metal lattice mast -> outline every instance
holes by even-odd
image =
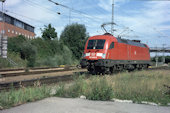
[[[167,44],[163,44],[163,51],[162,62],[164,65],[165,61],[165,45]]]
[[[0,57],[2,54],[2,40],[4,36],[4,14],[3,9],[4,11],[3,6],[3,2],[4,4],[5,0],[0,0],[2,3],[2,13],[1,11],[2,17],[2,27],[0,39]]]
[[[156,64],[156,68],[158,65],[158,54],[156,50],[156,58],[155,56]],[[157,50],[157,45],[156,48]]]
[[[114,0],[112,0],[112,17],[111,30],[111,34],[114,34]]]

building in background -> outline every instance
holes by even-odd
[[[10,37],[14,37],[20,35],[22,35],[29,39],[33,39],[35,38],[34,27],[22,21],[11,16],[4,13],[4,15],[1,11],[0,14],[0,34],[4,33],[4,36]],[[3,21],[3,17],[4,19],[4,24]]]

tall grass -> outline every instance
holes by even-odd
[[[57,85],[56,92],[55,96],[66,97],[74,97],[72,98],[78,97],[82,95],[85,95],[87,99],[94,100],[110,100],[113,98],[132,100],[135,102],[139,103],[143,101],[147,101],[152,102],[159,103],[162,105],[167,105],[167,103],[170,103],[170,95],[165,93],[169,91],[170,90],[163,86],[164,84],[169,85],[170,85],[170,70],[160,70],[154,71],[156,70],[152,71],[141,71],[128,73],[126,72],[117,74],[113,76],[93,76],[87,79],[86,79],[84,75],[74,79],[74,81],[69,84],[61,83]],[[34,87],[22,88],[18,90],[11,90],[8,92],[0,92],[0,108],[7,108],[11,106],[14,106],[28,102],[37,100],[42,99],[46,97],[49,97],[50,95],[51,88],[50,88],[46,86],[39,86],[38,84]]]
[[[106,77],[95,77],[91,79],[88,86],[90,87],[88,87],[89,91],[88,89],[85,94],[87,98],[87,99],[94,100],[100,100],[105,101],[103,100],[108,100],[112,99],[114,93],[113,92],[113,88],[111,84],[112,83],[109,83],[106,79]]]
[[[141,71],[130,73],[122,73],[117,75],[113,77],[108,77],[109,81],[113,83],[114,95],[115,98],[124,99],[129,99],[139,103],[142,101],[147,101],[164,104],[170,103],[170,95],[166,95],[165,92],[169,90],[162,85],[167,84],[165,85],[170,85],[170,71],[161,70],[159,71]]]
[[[45,98],[46,97],[50,96],[50,89],[44,85],[40,87],[37,87],[39,86],[33,87],[24,88],[17,90],[13,90],[15,89],[8,91],[10,92],[0,92],[0,107],[4,109],[5,108],[10,108],[8,107],[19,105],[24,103],[33,101]]]
[[[89,79],[85,79],[82,77],[79,78],[74,81],[73,84],[68,87],[66,87],[63,83],[57,90],[57,96],[68,97],[78,97],[81,95],[85,95],[87,99],[94,100],[109,100],[113,98],[132,100],[133,100],[133,102],[141,103],[142,101],[146,101],[158,103],[162,105],[167,105],[165,104],[170,103],[170,96],[165,93],[169,90],[163,86],[164,84],[169,85],[170,85],[170,70],[161,70],[157,71],[142,71],[127,73],[129,72],[120,73],[113,76],[100,76],[102,77],[96,76],[90,77]]]
[[[57,93],[56,94],[57,96],[66,97],[73,97],[74,98],[84,94],[84,93],[87,88],[87,84],[85,80],[83,79],[86,77],[83,76],[81,76],[77,78],[74,78],[74,82],[69,86],[64,85],[66,84],[60,83],[60,84],[58,88],[57,89]]]
[[[14,68],[21,67],[25,67],[26,65],[26,61],[21,59],[19,54],[17,53],[12,52],[8,52],[8,58],[15,62],[17,65],[15,65],[11,63],[6,59],[0,58],[0,68],[10,68],[8,67],[13,68],[16,67]]]
[[[88,80],[83,79],[86,77],[82,76],[80,77],[73,82],[73,84],[68,87],[67,87],[63,84],[62,84],[57,88],[57,92],[56,94],[57,96],[66,97],[74,97],[72,98],[78,97],[82,95],[84,95],[88,98],[86,99],[95,100],[110,100],[113,96],[113,90],[111,84],[107,82],[106,78],[105,77],[99,78],[101,77],[92,77]]]

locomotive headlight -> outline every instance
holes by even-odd
[[[103,60],[104,58],[105,60],[106,54],[103,53],[102,56]]]
[[[90,56],[90,53],[86,53],[82,55],[83,58],[87,56]]]

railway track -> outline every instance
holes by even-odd
[[[3,72],[1,75],[0,82],[0,91],[12,89],[10,88],[17,88],[31,86],[35,85],[37,82],[41,84],[49,84],[64,81],[68,81],[73,79],[73,75],[77,75],[77,76],[82,74],[83,73],[87,73],[87,70],[79,69],[75,69],[75,67],[71,67],[73,68],[66,68],[68,69],[62,68],[54,68],[52,69],[48,68],[35,69],[29,72],[15,72],[15,74],[13,70],[12,69],[12,73],[7,73],[10,71],[6,71],[5,70],[6,74],[4,74],[4,71],[1,71],[1,73]],[[159,70],[157,69],[166,70],[170,70],[170,67],[159,67],[155,68],[150,68],[146,70]],[[76,74],[76,73],[80,73],[81,74]],[[88,74],[85,75],[89,76]]]
[[[0,72],[15,71],[25,71],[27,69],[25,68],[12,68],[10,69],[0,69]],[[28,68],[31,70],[46,69],[50,69],[57,68],[62,68],[60,67],[36,67],[34,68]],[[73,66],[72,65],[72,67],[73,67]]]
[[[28,80],[18,81],[10,82],[0,83],[0,91],[9,90],[15,88],[15,89],[23,87],[33,86],[35,85],[37,86],[39,84],[49,84],[65,81],[69,81],[74,79],[73,75],[74,76],[78,76],[80,75],[78,74],[74,74],[76,75],[70,74],[66,74],[68,75],[55,76],[49,77],[45,77],[34,79]],[[84,72],[85,73],[85,71],[83,72],[79,72],[82,74],[80,74],[81,76]]]
[[[76,69],[75,67],[71,67],[66,69],[64,68],[48,69],[49,70],[45,69],[36,71],[35,70],[30,72],[21,72],[9,73],[9,71],[6,71],[6,74],[3,72],[0,79],[0,91],[12,89],[10,88],[18,88],[22,87],[33,86],[36,82],[40,82],[42,84],[48,84],[55,83],[61,81],[67,81],[73,79],[72,75],[77,75],[74,73],[82,73],[86,72],[86,70]]]
[[[24,70],[20,70],[14,71],[15,70],[9,71],[1,71],[0,73],[1,77],[12,77],[17,76],[30,75],[35,74],[48,73],[59,72],[73,70],[75,69],[75,67],[71,67],[69,68],[65,69],[67,68],[51,68],[37,69],[30,69],[28,72]]]
[[[170,70],[170,67],[166,66],[162,66],[160,67],[149,68],[146,70],[159,70],[157,69],[162,70]]]

